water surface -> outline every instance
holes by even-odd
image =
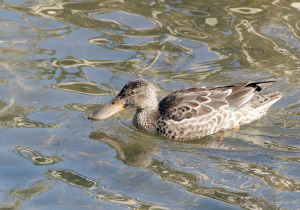
[[[23,1],[1,0],[0,6],[0,209],[300,209],[300,112],[299,108],[300,74],[300,3],[293,1],[204,1],[116,0],[109,1],[43,0]],[[87,115],[112,99],[128,80],[139,78],[151,80],[158,87],[160,99],[177,88],[204,85],[227,85],[238,81],[257,80],[276,76],[278,82],[269,88],[269,92],[282,91],[285,97],[271,107],[267,115],[260,120],[244,126],[238,131],[230,131],[222,141],[217,141],[218,134],[187,142],[176,142],[139,131],[130,123],[135,110],[127,110],[118,115],[104,121],[91,123],[87,119]]]

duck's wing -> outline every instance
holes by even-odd
[[[255,95],[266,87],[270,83],[275,82],[274,78],[260,82],[248,82],[238,83],[226,86],[216,86],[210,87],[192,88],[182,89],[175,92],[165,97],[159,104],[159,109],[160,113],[163,118],[172,119],[178,121],[206,115],[210,113],[214,110],[217,110],[224,105],[228,105],[228,109],[233,110],[239,109],[249,102]]]

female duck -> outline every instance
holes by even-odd
[[[106,105],[88,116],[89,121],[102,120],[123,110],[128,107],[132,107],[137,109],[133,119],[133,123],[137,128],[162,135],[168,138],[179,140],[186,140],[198,138],[218,132],[226,130],[246,124],[258,119],[267,113],[268,108],[282,97],[282,93],[276,92],[264,95],[258,95],[262,90],[271,83],[275,82],[274,78],[259,82],[249,82],[237,83],[226,86],[218,86],[180,89],[165,97],[158,104],[156,89],[154,85],[146,80],[139,79],[128,82],[114,99]]]

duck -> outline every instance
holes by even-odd
[[[158,101],[156,88],[154,84],[144,79],[138,79],[130,81],[122,88],[118,95],[105,105],[88,116],[88,120],[93,121],[103,120],[128,108],[135,108],[136,110],[133,120],[133,125],[139,129],[152,133],[161,135],[167,138],[177,140],[190,140],[210,135],[235,128],[239,128],[242,125],[247,124],[259,119],[266,114],[271,105],[278,101],[282,96],[281,92],[276,92],[265,94],[260,94],[264,89],[276,81],[274,77],[258,82],[241,82],[223,86],[195,87],[179,89],[163,98],[159,103]]]

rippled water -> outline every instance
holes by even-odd
[[[300,209],[300,112],[299,108],[300,74],[300,2],[288,1],[222,1],[120,0],[102,1],[54,0],[35,0],[29,1],[1,0],[0,8],[0,209]],[[86,118],[88,114],[110,100],[128,80],[141,77],[151,80],[159,89],[160,98],[178,88],[201,85],[229,84],[234,82],[276,77],[278,82],[268,90],[284,92],[284,97],[272,107],[264,118],[249,125],[242,126],[241,131],[231,131],[223,141],[216,141],[218,134],[187,142],[173,142],[157,136],[138,131],[130,122],[135,110],[129,110],[104,121],[91,123]]]

